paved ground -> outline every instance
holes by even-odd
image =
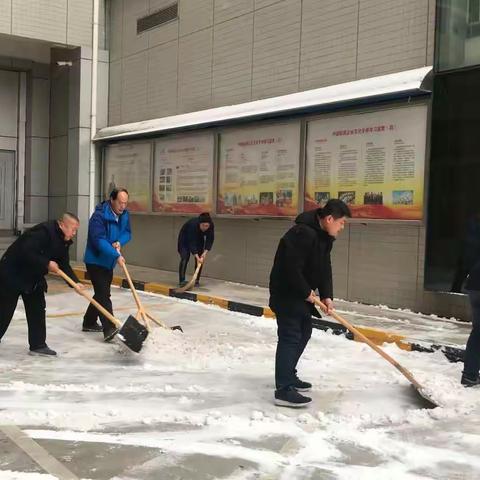
[[[354,325],[374,328],[406,336],[408,340],[426,344],[434,343],[459,346],[464,345],[471,328],[470,323],[453,319],[440,318],[434,315],[413,314],[407,310],[391,309],[387,307],[358,304],[336,299],[336,310]],[[223,281],[210,278],[202,280],[201,286],[193,289],[192,292],[213,295],[231,300],[259,306],[268,306],[269,293],[267,288]],[[130,271],[133,278],[147,282],[154,282],[174,286],[178,280],[177,273],[145,267],[131,266]],[[116,275],[123,276],[121,269],[116,269]],[[77,264],[83,268],[84,264]]]
[[[155,328],[140,355],[131,353],[121,343],[103,344],[99,335],[80,333],[81,316],[85,306],[84,300],[57,281],[51,281],[48,299],[48,343],[60,353],[57,359],[32,357],[26,354],[26,332],[23,308],[20,303],[13,323],[0,345],[0,477],[19,480],[61,478],[106,479],[217,479],[412,479],[477,479],[480,468],[478,449],[480,442],[480,391],[462,389],[458,383],[462,365],[449,363],[441,353],[403,352],[393,345],[384,347],[436,395],[443,407],[427,411],[403,377],[365,346],[325,332],[315,332],[301,364],[300,375],[314,383],[312,406],[302,411],[282,409],[272,405],[275,322],[172,298],[143,294],[142,299],[154,315],[171,325],[181,323],[185,334]],[[340,307],[359,323],[372,317],[393,327],[412,328],[412,333],[423,331],[424,336],[462,340],[469,327],[409,313],[344,303]],[[116,288],[113,295],[117,318],[133,313],[130,292]],[[57,468],[64,473],[48,477]]]

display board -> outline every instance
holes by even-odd
[[[219,170],[217,213],[221,214],[263,216],[295,216],[298,212],[299,162],[300,140],[300,122],[254,128],[229,130],[220,135]]]
[[[128,210],[131,212],[146,212],[150,211],[151,196],[151,143],[147,142],[134,142],[109,145],[105,147],[104,184],[105,199],[114,188],[126,188],[129,193],[129,199]]]
[[[426,143],[427,107],[422,105],[352,115],[331,117],[308,122],[307,131],[305,198],[305,209],[312,209],[324,204],[330,198],[340,198],[350,205],[354,218],[421,220],[423,216],[425,151]]]
[[[213,133],[166,137],[155,142],[153,212],[192,213],[200,213],[206,211],[211,211],[213,202],[214,138]]]

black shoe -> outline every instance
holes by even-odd
[[[187,285],[188,282],[184,280],[182,281],[180,281],[178,285],[180,286],[178,287],[185,287],[183,286]]]
[[[198,281],[195,282],[195,287],[200,287],[200,282]]]
[[[475,379],[473,379],[467,376],[463,375],[462,374],[461,383],[464,387],[472,387],[480,385],[480,377],[476,376],[478,377]]]
[[[115,336],[119,331],[119,329],[114,327],[107,329],[109,330],[104,330],[104,342],[110,342]]]
[[[82,331],[85,332],[102,332],[103,330],[102,326],[97,323],[93,324],[94,325],[89,325],[84,322],[83,321],[82,327]]]
[[[312,402],[312,398],[301,395],[294,387],[288,387],[287,389],[275,390],[275,397],[274,401],[275,405],[296,408],[298,408],[306,406]]]
[[[58,354],[53,350],[51,349],[47,346],[39,348],[31,350],[30,350],[29,354],[31,355],[46,356],[55,356]]]
[[[312,388],[312,384],[308,382],[303,381],[297,377],[295,382],[293,386],[298,392],[307,392],[311,390]]]

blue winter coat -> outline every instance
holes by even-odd
[[[88,237],[84,260],[85,264],[94,264],[111,270],[115,267],[117,259],[120,255],[112,244],[118,241],[122,247],[131,240],[131,232],[129,214],[126,209],[119,217],[117,222],[109,201],[105,201],[97,206],[89,221]]]

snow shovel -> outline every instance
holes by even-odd
[[[141,316],[149,332],[151,329],[149,324],[149,320],[153,321],[158,325],[164,328],[174,330],[180,330],[183,334],[183,328],[179,325],[169,327],[164,323],[157,319],[156,319],[147,312],[141,303],[140,299],[134,285],[126,265],[125,263],[122,263],[122,267],[127,279],[128,283],[133,295],[138,309],[137,316]]]
[[[393,358],[385,352],[378,346],[358,330],[345,319],[332,310],[331,316],[345,327],[356,336],[368,345],[386,360],[397,369],[400,373],[406,377],[416,391],[426,403],[429,408],[435,408],[439,406],[437,402],[434,401],[426,390],[414,377],[411,372],[401,365]],[[324,313],[328,310],[326,307],[319,299],[315,298],[315,303]]]
[[[119,321],[102,306],[85,292],[79,289],[74,281],[59,269],[58,273],[70,286],[74,288],[76,292],[84,297],[93,305],[119,329],[118,336],[127,347],[133,351],[138,353],[142,348],[144,342],[148,335],[148,331],[143,325],[138,322],[136,318],[130,315],[127,319],[124,324]]]
[[[175,289],[176,294],[177,293],[182,293],[187,291],[193,287],[198,276],[200,270],[203,264],[203,262],[198,262],[194,273],[191,279],[187,284],[182,287]]]

